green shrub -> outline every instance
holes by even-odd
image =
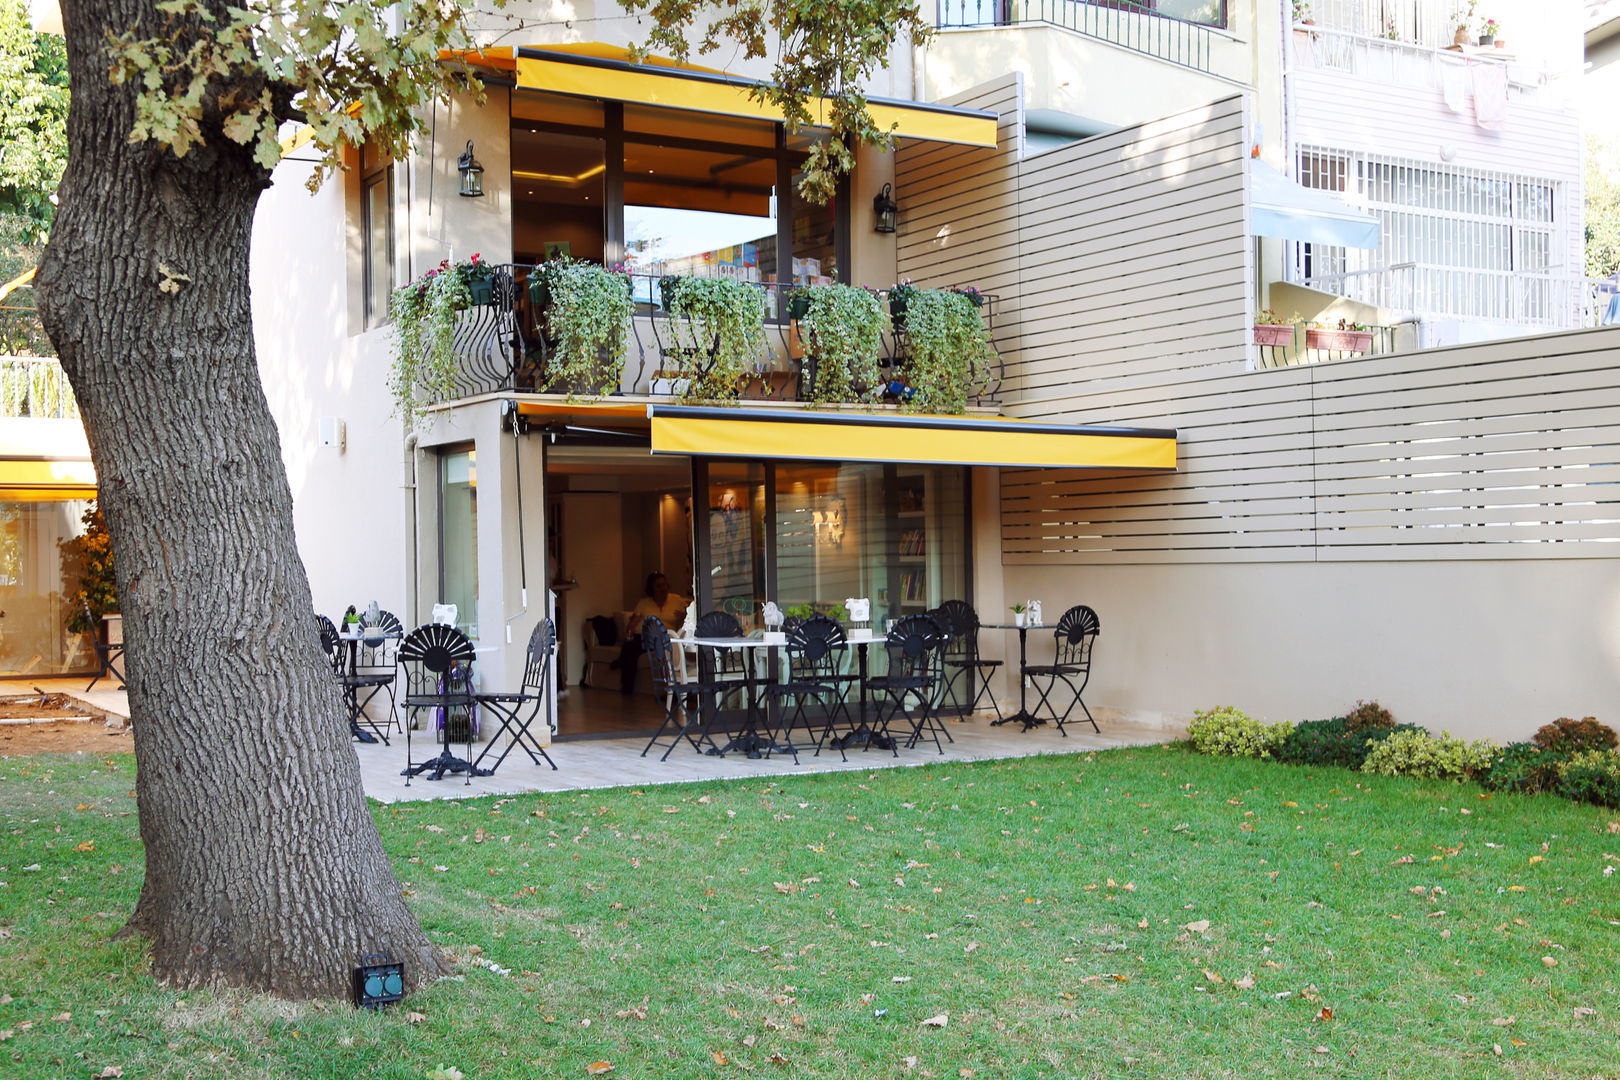
[[[1396,725],[1394,717],[1389,710],[1381,706],[1375,701],[1358,701],[1356,707],[1345,716],[1346,730],[1350,732],[1356,732],[1376,730],[1387,731],[1393,730]]]
[[[1276,757],[1286,763],[1306,765],[1330,765],[1359,770],[1373,746],[1389,736],[1389,730],[1349,731],[1347,718],[1341,717],[1328,720],[1305,721],[1295,725],[1276,752]]]
[[[1446,731],[1437,738],[1420,729],[1409,729],[1392,733],[1372,748],[1362,767],[1363,772],[1389,776],[1409,776],[1426,779],[1448,779],[1461,781],[1483,772],[1491,763],[1494,747],[1486,741],[1469,742],[1451,737]]]
[[[1564,767],[1558,787],[1558,793],[1572,800],[1613,808],[1620,807],[1620,753],[1612,749],[1578,751],[1570,757]]]
[[[1566,755],[1547,750],[1533,743],[1520,742],[1511,744],[1495,752],[1487,769],[1477,778],[1487,790],[1527,794],[1557,791],[1562,769],[1567,760]]]
[[[1233,706],[1219,706],[1211,709],[1196,711],[1187,732],[1196,749],[1201,753],[1218,756],[1269,758],[1288,736],[1291,726],[1285,722],[1267,724],[1253,719]]]
[[[1545,750],[1566,754],[1573,754],[1581,751],[1614,749],[1617,745],[1617,734],[1612,728],[1600,723],[1593,717],[1586,717],[1578,721],[1568,718],[1561,718],[1539,729],[1533,737],[1534,743]]]

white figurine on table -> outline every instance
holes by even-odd
[[[767,631],[773,632],[781,630],[786,619],[776,603],[767,601],[762,604],[762,621]]]
[[[1044,622],[1042,614],[1041,602],[1037,600],[1031,600],[1026,603],[1027,619],[1030,626],[1043,626]]]
[[[853,623],[867,623],[870,618],[870,598],[847,598],[844,602],[849,621]]]

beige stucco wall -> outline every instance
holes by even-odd
[[[1206,564],[1006,568],[1006,595],[1041,598],[1050,624],[1067,604],[1086,603],[1098,612],[1102,627],[1088,702],[1144,718],[1186,719],[1194,709],[1229,703],[1267,721],[1317,719],[1341,715],[1359,699],[1377,699],[1401,720],[1470,737],[1523,739],[1554,717],[1595,715],[1612,723],[1620,696],[1620,561],[1605,559],[1407,563]],[[1031,662],[1051,645],[1031,632]]]
[[[1212,74],[1203,73],[1107,42],[1045,24],[1031,24],[941,31],[917,61],[922,94],[930,102],[960,94],[1004,74],[1019,72],[1025,76],[1026,108],[1056,110],[1118,127],[1141,123],[1199,104],[1228,97],[1246,87],[1254,69],[1247,44],[1225,35],[1217,35]]]

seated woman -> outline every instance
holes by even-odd
[[[671,632],[679,632],[690,600],[671,592],[667,576],[660,572],[654,572],[647,577],[644,595],[633,610],[619,659],[613,666],[619,669],[622,693],[630,694],[634,691],[639,658],[643,652],[640,631],[644,619],[655,616],[660,619]]]

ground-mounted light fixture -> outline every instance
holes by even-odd
[[[886,182],[880,191],[873,199],[874,231],[878,233],[891,234],[896,232],[898,207],[892,196],[892,186]]]
[[[394,960],[387,954],[370,954],[361,957],[361,964],[353,970],[352,979],[355,1005],[359,1008],[376,1010],[398,1002],[404,997],[403,964]]]
[[[482,197],[484,193],[482,180],[483,166],[474,158],[474,142],[469,139],[464,152],[458,159],[458,167],[461,179],[460,195],[464,197]]]

